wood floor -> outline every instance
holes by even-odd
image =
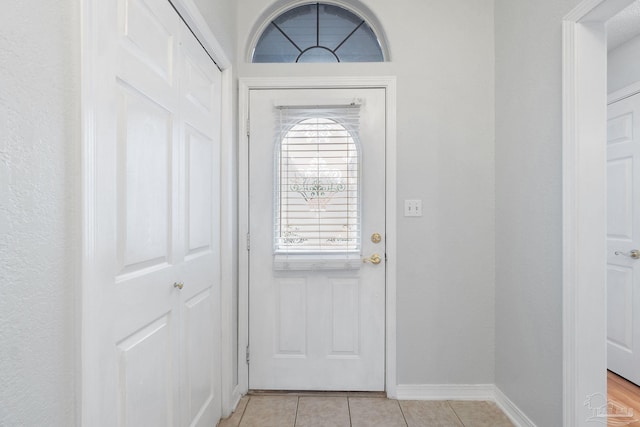
[[[640,387],[632,383],[608,370],[607,375],[608,399],[608,412],[609,416],[608,427],[614,427],[623,426],[640,427]]]

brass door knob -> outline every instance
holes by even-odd
[[[627,256],[633,259],[640,259],[640,250],[636,249],[634,249],[627,253],[619,251],[615,251],[615,255],[622,255]]]
[[[375,265],[380,264],[382,259],[381,258],[379,254],[375,253],[374,254],[369,257],[370,258],[365,258],[363,259],[363,263],[367,263],[368,262]]]
[[[182,290],[184,286],[184,284],[180,282],[176,282],[173,284],[174,288],[176,288],[180,290]]]

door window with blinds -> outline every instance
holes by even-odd
[[[275,200],[274,251],[276,255],[332,255],[342,259],[360,254],[360,180],[361,156],[358,138],[359,106],[352,104],[344,107],[277,107],[279,122],[275,153]]]

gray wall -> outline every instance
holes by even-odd
[[[200,12],[223,49],[229,60],[235,64],[236,42],[235,33],[236,17],[236,1],[230,0],[193,0]]]
[[[608,92],[610,93],[640,81],[640,35],[628,41],[614,49],[608,52]]]
[[[398,334],[398,383],[403,384],[481,384],[494,382],[494,30],[493,0],[460,0],[405,1],[369,0],[365,3],[381,22],[390,42],[392,62],[369,64],[249,64],[245,62],[248,41],[252,27],[272,0],[238,0],[238,76],[243,77],[272,76],[397,75],[398,224],[397,284]],[[424,217],[406,219],[402,214],[403,199],[423,199]]]
[[[580,0],[496,0],[495,9],[496,33],[496,337],[496,385],[539,426],[560,426],[562,422],[562,85],[562,19]]]
[[[79,218],[78,209],[79,177],[79,75],[80,31],[78,2],[70,0],[52,2],[40,0],[27,2],[6,2],[0,18],[0,159],[0,426],[71,426],[75,424],[75,386],[78,355],[76,318],[79,248]]]

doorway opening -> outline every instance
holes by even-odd
[[[563,260],[563,351],[564,425],[581,425],[596,418],[606,419],[606,414],[586,403],[599,398],[606,400],[606,308],[604,302],[606,298],[606,164],[607,68],[606,22],[634,0],[585,0],[566,16],[563,23]]]
[[[640,294],[636,291],[640,286],[640,266],[638,249],[640,245],[640,220],[636,208],[640,203],[640,195],[636,182],[640,177],[640,123],[637,118],[640,113],[640,64],[638,53],[640,49],[640,1],[637,0],[607,22],[607,73],[608,105],[607,128],[607,355],[607,399],[610,422],[633,424],[640,409],[640,365],[640,315]]]
[[[253,348],[249,348],[250,338],[250,323],[254,329],[257,324],[252,324],[250,315],[253,311],[252,301],[256,291],[250,283],[250,278],[262,273],[252,272],[252,268],[259,262],[255,258],[252,263],[257,236],[249,235],[251,228],[251,210],[258,201],[250,198],[257,194],[261,197],[265,197],[269,205],[275,200],[273,191],[269,189],[266,195],[255,188],[261,180],[251,181],[250,153],[255,150],[254,137],[250,137],[249,132],[255,125],[256,116],[250,115],[252,95],[272,91],[283,91],[289,94],[283,98],[296,98],[293,94],[305,91],[314,91],[318,94],[343,91],[376,90],[383,94],[382,101],[384,112],[380,118],[384,123],[383,129],[385,144],[382,150],[382,167],[387,171],[378,191],[382,205],[375,210],[381,210],[383,215],[383,227],[387,230],[381,233],[385,244],[386,261],[381,266],[374,263],[363,263],[359,253],[355,264],[351,259],[336,262],[334,254],[322,254],[321,264],[327,269],[325,276],[329,277],[335,274],[336,264],[344,271],[345,266],[357,266],[358,271],[375,271],[375,267],[382,267],[384,285],[377,293],[383,303],[383,313],[379,327],[382,331],[382,339],[381,380],[380,385],[369,389],[386,391],[388,397],[395,397],[396,379],[396,365],[395,344],[396,339],[395,322],[396,318],[395,307],[396,302],[395,291],[396,264],[395,229],[396,220],[395,195],[395,77],[375,77],[371,78],[309,78],[291,79],[273,78],[240,80],[240,134],[247,137],[239,145],[239,193],[247,196],[239,199],[239,210],[240,214],[239,229],[240,236],[247,236],[247,245],[239,251],[239,346],[242,356],[239,361],[239,378],[245,392],[252,388],[270,388],[257,386],[250,382],[250,362],[252,370],[254,357],[259,357]],[[270,224],[265,239],[259,239],[268,241],[267,256],[259,258],[268,265],[265,271],[270,275],[278,276],[279,286],[277,295],[282,303],[290,300],[294,297],[302,298],[304,293],[295,278],[279,277],[297,270],[305,270],[305,264],[315,263],[311,270],[318,271],[319,259],[309,260],[309,256],[317,258],[318,254],[284,254],[274,252],[274,233]],[[278,341],[285,346],[276,358],[286,358],[290,361],[299,362],[304,358],[298,352],[303,337],[298,334],[302,329],[296,329],[293,322],[280,322],[285,328],[276,333],[288,333],[277,337],[287,339]],[[339,305],[349,301],[348,295],[357,296],[353,293],[358,289],[355,282],[351,282],[343,277],[332,280],[331,285],[335,295],[343,295],[333,301],[340,303],[332,307],[339,309]],[[340,346],[346,345],[353,335],[336,336],[337,353],[329,356],[336,360],[357,359],[357,354],[346,354],[358,350]],[[337,172],[326,173],[327,165],[317,163],[316,173],[312,178],[322,179],[329,177],[337,192],[342,188],[340,182],[335,181]],[[311,197],[306,202],[301,195],[300,205],[308,204],[311,210],[304,215],[316,218],[324,214],[317,198]],[[291,104],[283,102],[282,97],[278,103],[270,102],[271,110],[276,106],[293,105],[308,105],[309,101],[299,100]],[[361,236],[363,251],[365,244],[375,245],[369,235],[369,231],[363,230]],[[284,319],[291,317],[298,319],[304,318],[307,314],[284,310]],[[298,194],[293,187],[297,183],[288,181],[285,190],[293,196]],[[328,105],[336,106],[335,99],[328,103],[324,95],[325,100],[312,102],[313,106]],[[343,237],[330,236],[324,243],[336,245]],[[271,168],[274,157],[268,154],[262,160]],[[308,388],[327,388],[327,386],[310,384]],[[352,254],[343,251],[339,256],[350,258]],[[354,204],[354,209],[348,209],[349,212],[360,213]],[[350,331],[356,333],[358,329],[348,328],[340,331]],[[275,181],[269,177],[265,182],[270,185]],[[350,173],[346,169],[339,174],[346,176]],[[353,104],[351,102],[338,102],[337,105]],[[363,192],[370,191],[366,185],[364,181]],[[304,178],[304,171],[297,173]],[[300,339],[297,343],[288,339]],[[258,213],[254,211],[253,218],[257,217]],[[373,254],[368,260],[375,260]],[[251,378],[256,378],[252,371]],[[350,193],[354,194],[355,186]],[[337,385],[339,389],[345,386]]]

